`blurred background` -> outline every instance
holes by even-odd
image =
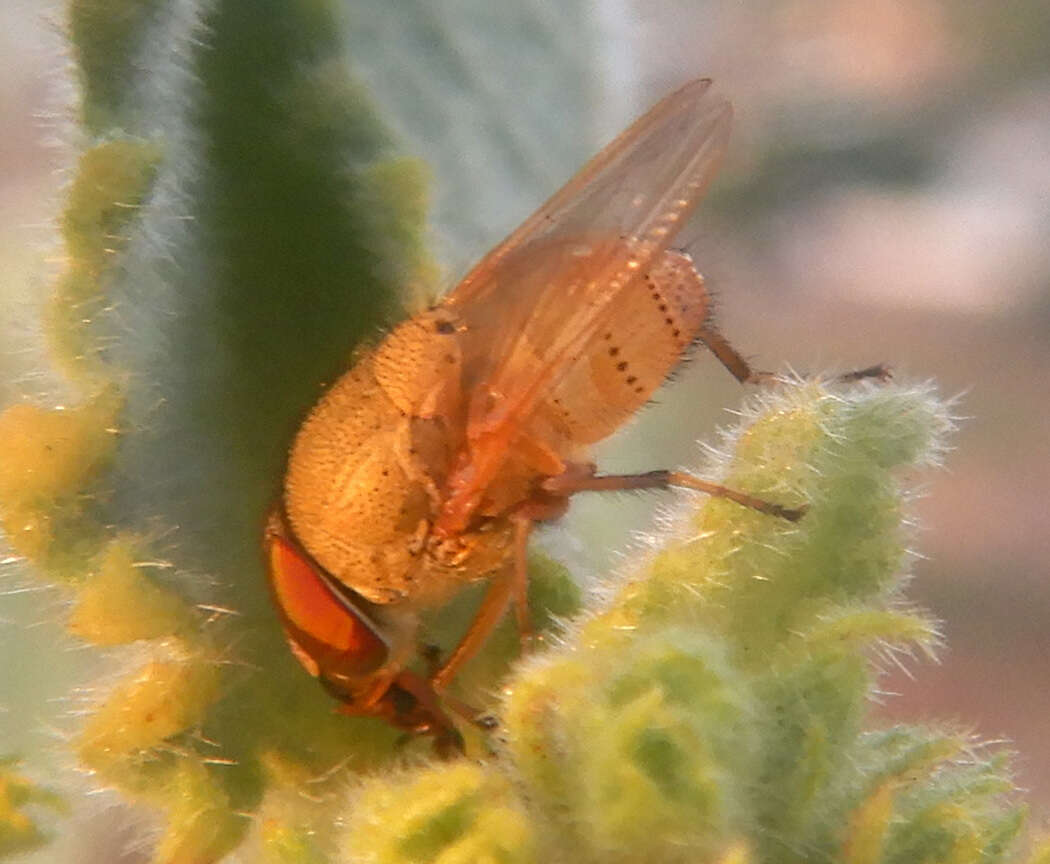
[[[945,468],[916,475],[913,599],[943,619],[948,646],[936,664],[920,658],[888,673],[875,711],[887,719],[937,718],[1016,745],[1019,784],[1030,791],[1036,826],[1050,829],[1050,402],[1050,62],[1050,5],[1043,0],[968,2],[941,0],[776,0],[748,4],[695,0],[598,0],[560,3],[405,0],[398,4],[345,2],[345,35],[350,63],[406,149],[432,166],[433,245],[450,286],[472,261],[521,220],[598,148],[652,102],[690,78],[708,75],[734,104],[736,119],[730,158],[701,215],[679,237],[717,294],[722,331],[762,368],[825,371],[889,362],[902,380],[934,381],[942,394],[955,397],[959,428]],[[29,0],[4,0],[0,16],[0,403],[44,376],[34,312],[49,279],[56,213],[72,133],[66,130],[70,95],[58,27]],[[58,634],[59,597],[10,575],[0,585],[0,752],[47,748],[87,658]],[[699,356],[630,428],[602,447],[598,461],[609,472],[698,463],[697,439],[709,440],[743,396],[721,366]],[[630,559],[634,531],[653,525],[653,513],[670,502],[657,496],[590,497],[542,539],[586,578],[596,578]]]

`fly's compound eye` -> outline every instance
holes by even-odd
[[[266,539],[269,562],[268,574],[275,603],[294,654],[311,675],[341,682],[366,678],[376,672],[388,659],[389,649],[386,641],[364,611],[355,604],[355,600],[343,586],[323,571],[291,542],[278,534],[269,534]]]

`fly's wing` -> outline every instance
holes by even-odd
[[[665,98],[597,155],[574,178],[500,245],[486,256],[445,301],[464,321],[468,360],[464,373],[471,397],[467,432],[470,440],[496,435],[525,420],[535,410],[539,396],[564,377],[624,296],[656,262],[706,190],[725,152],[731,117],[729,104],[711,95],[708,80],[694,81]]]
[[[671,144],[658,138],[672,132],[676,124],[702,126],[717,118],[704,115],[726,115],[719,121],[724,126],[722,148],[728,135],[730,108],[728,104],[710,94],[711,79],[698,79],[685,85],[659,102],[588,161],[572,178],[497,246],[488,252],[457,286],[451,300],[464,303],[493,289],[490,275],[500,261],[521,245],[555,233],[565,234],[570,224],[587,229],[586,220],[594,216],[594,207],[580,207],[584,200],[598,200],[608,195],[598,188],[601,180],[614,187],[626,178],[625,166],[631,163],[635,181],[655,179],[640,171],[639,150],[655,143],[658,156],[671,157]],[[691,144],[696,147],[704,137],[705,129],[697,129],[702,134],[693,138]],[[690,156],[687,143],[683,140],[682,154]]]

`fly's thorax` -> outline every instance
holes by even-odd
[[[418,582],[425,577],[420,535],[433,517],[438,487],[446,474],[449,455],[446,424],[440,420],[406,416],[376,377],[373,355],[366,355],[327,392],[304,422],[292,446],[285,482],[284,505],[290,526],[299,542],[322,568],[372,602],[382,604],[393,603],[419,592]]]
[[[420,314],[398,325],[377,348],[372,361],[376,381],[395,406],[407,416],[426,418],[442,418],[450,423],[461,415],[463,395],[461,382],[463,357],[461,344],[462,326],[455,315],[441,306]]]

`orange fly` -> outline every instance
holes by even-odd
[[[612,433],[645,404],[693,343],[704,343],[740,382],[758,378],[713,326],[705,284],[687,255],[667,248],[714,177],[726,148],[732,118],[729,104],[711,94],[709,81],[699,79],[666,97],[587,163],[575,177],[488,255],[440,303],[399,325],[334,384],[306,418],[292,445],[281,501],[268,523],[266,541],[271,587],[291,647],[302,664],[342,701],[346,713],[383,717],[397,727],[436,734],[440,746],[454,746],[459,737],[444,708],[467,712],[444,693],[463,663],[476,653],[512,603],[523,639],[528,633],[526,545],[534,524],[563,515],[573,494],[581,491],[682,486],[721,496],[774,516],[797,520],[801,513],[678,472],[656,471],[635,475],[599,475],[587,457],[587,447]],[[426,677],[412,671],[420,610],[440,606],[465,583],[490,582],[476,617],[457,647]]]

